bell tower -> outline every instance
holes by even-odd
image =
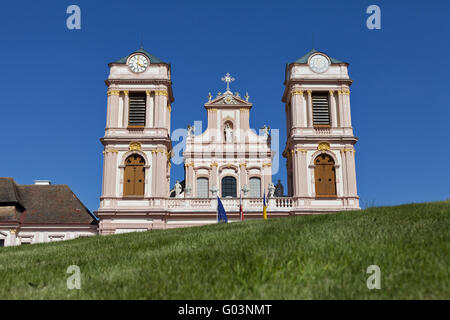
[[[285,89],[282,100],[285,104],[287,136],[287,142],[283,155],[287,160],[288,193],[293,199],[296,213],[313,213],[355,209],[359,209],[359,198],[357,194],[355,164],[355,151],[354,146],[357,140],[353,133],[350,109],[350,86],[352,82],[348,74],[348,64],[330,57],[326,54],[313,49],[301,58],[286,66],[285,79]]]
[[[105,134],[101,141],[104,147],[103,175],[102,194],[100,200],[100,207],[97,214],[100,219],[100,233],[107,234],[151,229],[159,222],[163,223],[164,208],[161,199],[168,198],[170,179],[170,158],[172,146],[170,136],[171,103],[174,101],[171,83],[171,67],[142,48],[116,61],[109,64],[110,74],[105,82],[107,86],[107,114]]]

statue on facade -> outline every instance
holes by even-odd
[[[182,190],[182,187],[178,180],[177,179],[174,187],[175,191],[175,197],[178,198],[179,198]]]
[[[217,196],[218,188],[215,186],[213,186],[210,190],[211,193],[213,197],[216,197]]]
[[[278,182],[275,187],[275,196],[278,197],[283,197],[284,193],[284,190],[283,185],[282,185],[280,180],[278,180]]]
[[[264,125],[261,129],[263,132],[265,137],[268,138],[270,133],[270,126],[268,126]]]
[[[226,143],[230,143],[232,142],[232,138],[233,130],[229,123],[226,123],[224,131],[225,133],[225,139]]]
[[[275,190],[276,189],[273,183],[271,182],[270,181],[268,188],[269,193],[269,197],[273,197],[274,196]]]
[[[188,125],[187,128],[187,136],[190,137],[194,136],[195,127],[194,125],[190,126],[192,125]]]

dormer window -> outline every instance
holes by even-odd
[[[329,97],[328,93],[322,92],[314,93],[313,91],[312,96],[313,119],[314,126],[326,126],[324,127],[330,126],[330,118],[329,101]]]

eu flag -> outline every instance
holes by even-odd
[[[228,219],[223,205],[219,197],[217,197],[218,201],[217,214],[218,224],[219,222],[223,222],[227,223],[228,221]]]

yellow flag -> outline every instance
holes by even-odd
[[[264,192],[263,205],[263,216],[266,221],[267,219],[267,210],[266,199],[265,194]]]

